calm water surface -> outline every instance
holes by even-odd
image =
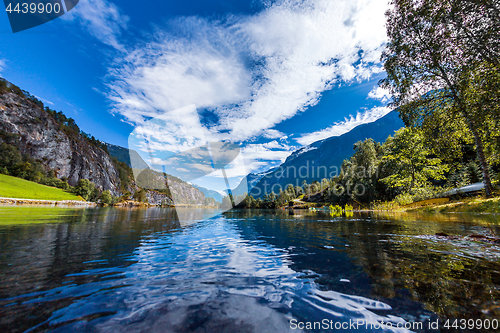
[[[164,208],[138,209],[134,210],[110,208],[82,209],[61,209],[42,207],[4,207],[0,208],[0,332],[275,332],[300,331],[290,323],[321,322],[325,319],[330,325],[352,321],[372,324],[344,330],[381,332],[432,331],[428,324],[439,320],[441,326],[447,318],[500,319],[500,244],[470,241],[461,237],[473,234],[492,236],[500,235],[499,216],[382,214],[358,213],[350,217],[333,217],[325,213],[274,211],[238,211],[207,218],[206,212],[195,210],[184,211],[179,223],[175,210]],[[423,324],[408,330],[394,326],[403,322]],[[436,232],[460,237],[455,238],[435,237]],[[394,327],[375,328],[382,321]]]

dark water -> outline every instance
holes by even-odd
[[[344,332],[371,331],[375,332],[438,331],[428,327],[438,319],[442,332],[446,318],[500,320],[500,245],[461,238],[470,234],[500,235],[499,216],[437,215],[381,215],[365,213],[347,217],[333,217],[325,213],[296,212],[292,217],[287,211],[236,211],[206,219],[203,211],[184,211],[181,224],[174,210],[158,208],[139,210],[105,208],[89,209],[22,208],[0,207],[0,332],[274,332],[299,331],[299,323],[323,323],[323,330],[354,322],[359,326],[344,326]],[[437,233],[461,236],[454,239],[433,236]]]

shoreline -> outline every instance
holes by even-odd
[[[84,201],[70,200],[54,200],[32,199],[10,198],[0,197],[0,204],[11,205],[54,205],[77,206],[94,207],[98,205],[97,203]]]
[[[142,202],[132,201],[131,200],[109,205],[100,203],[72,200],[53,200],[35,199],[13,198],[0,197],[0,207],[3,205],[7,206],[14,205],[27,205],[25,206],[34,205],[61,206],[98,207],[106,206],[118,208],[151,208],[155,207],[176,208],[193,208],[214,209],[218,208],[210,206],[188,205],[183,204],[175,205],[158,205],[147,203]]]

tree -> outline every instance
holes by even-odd
[[[392,0],[393,9],[387,12],[387,31],[389,42],[381,57],[388,77],[380,82],[383,88],[389,89],[393,98],[392,106],[397,106],[406,126],[424,127],[436,117],[445,117],[447,126],[439,130],[450,132],[459,125],[465,124],[474,141],[478,160],[481,167],[486,194],[490,197],[492,189],[488,164],[485,154],[485,139],[488,140],[488,130],[483,127],[498,121],[498,106],[489,111],[478,107],[474,100],[478,87],[481,91],[481,78],[495,78],[494,72],[498,72],[498,58],[494,57],[499,38],[492,38],[488,34],[493,32],[498,37],[498,14],[498,6],[490,0],[474,1],[466,1],[468,7],[462,6],[458,0],[418,0]],[[469,23],[476,20],[475,16],[486,8],[491,17],[485,24],[488,28],[483,31],[482,26],[475,27]],[[483,95],[484,97],[493,96],[499,97],[500,86],[485,84],[494,88],[494,94]],[[466,11],[460,13],[460,7]]]
[[[425,146],[423,134],[421,130],[409,127],[398,130],[393,137],[389,137],[384,144],[384,155],[382,159],[383,168],[391,168],[391,175],[381,180],[393,188],[401,188],[406,192],[410,191],[415,188],[428,187],[431,180],[438,180],[445,179],[444,173],[448,170],[448,166],[441,163],[440,159],[431,157],[432,151]]]
[[[3,143],[0,144],[0,166],[11,170],[13,169],[11,169],[14,165],[19,164],[22,162],[22,157],[17,147],[14,146],[3,142]]]
[[[140,189],[140,190],[135,192],[133,195],[133,199],[139,202],[144,202],[146,199],[146,191],[144,189]]]
[[[453,28],[456,34],[457,40],[456,42],[460,44],[463,51],[467,56],[480,61],[484,59],[493,64],[500,65],[500,4],[498,1],[484,0],[449,0],[443,2],[449,6],[448,15],[443,17]]]
[[[74,188],[74,193],[77,195],[81,196],[84,200],[88,201],[91,200],[95,190],[95,186],[92,182],[87,179],[80,179],[77,184]]]
[[[379,161],[382,154],[382,147],[372,139],[367,139],[363,141],[359,141],[354,144],[354,155],[348,160],[344,160],[341,167],[341,172],[339,176],[332,178],[329,190],[324,197],[325,199],[335,203],[344,203],[353,199],[366,202],[373,200],[377,198],[378,172]]]
[[[107,191],[103,191],[100,197],[100,201],[103,203],[108,204],[112,204],[113,202],[113,197],[111,195],[109,190],[105,190]]]
[[[303,189],[301,188],[303,187],[297,186],[294,187],[295,197],[298,197],[304,193]]]

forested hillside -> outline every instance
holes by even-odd
[[[136,152],[118,146],[102,143],[93,136],[82,131],[73,119],[44,105],[39,99],[0,77],[0,173],[13,176],[69,191],[89,201],[98,201],[106,203],[114,203],[121,200],[133,199],[137,201],[146,201],[153,204],[192,203],[196,197],[198,202],[205,203],[205,197],[203,193],[189,184],[181,181],[172,182],[172,194],[175,194],[175,200],[169,192],[153,187],[143,189],[136,184],[130,164],[130,158],[139,160],[145,169],[149,168]]]

